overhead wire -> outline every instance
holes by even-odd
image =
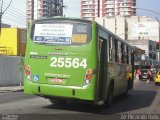
[[[13,8],[15,10],[20,14],[24,14],[24,11],[22,11],[19,9],[18,9],[11,4],[9,8]],[[8,3],[4,2],[2,2],[6,5],[8,5]]]
[[[10,23],[11,21],[13,25],[13,20],[15,24],[16,22],[18,26],[26,26],[26,19],[25,12],[23,12],[20,10],[16,8],[11,5],[7,10],[5,9],[6,11],[2,18],[4,19],[2,20],[6,22],[4,23],[9,22]],[[3,2],[0,4],[4,6],[1,7],[3,9],[2,7],[5,6],[3,7],[5,8],[9,5],[7,3],[3,1],[4,2],[0,1]]]
[[[10,6],[7,11],[10,10],[11,12],[11,10],[15,12],[15,13],[24,17],[25,17],[25,12],[23,12],[20,10],[12,6]],[[4,5],[6,8],[7,4],[8,3],[3,2],[6,4]]]

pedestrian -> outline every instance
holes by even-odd
[[[148,84],[151,79],[152,81],[152,74],[150,70],[148,68],[147,73],[147,82]]]
[[[137,79],[139,80],[141,77],[141,72],[140,67],[137,71]]]

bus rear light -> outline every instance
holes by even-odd
[[[87,81],[88,79],[89,81],[92,77],[92,75],[88,74],[86,76]]]
[[[30,75],[30,71],[26,71],[26,75],[29,76]]]
[[[30,66],[27,65],[25,68],[26,75],[28,80],[32,79],[31,78]]]
[[[94,73],[93,74],[93,69],[87,69],[86,71],[85,80],[85,84],[89,84],[92,78],[92,76]]]
[[[91,82],[89,80],[85,80],[85,84],[89,84]]]
[[[88,69],[87,71],[87,75],[88,74],[92,75],[93,74],[93,70],[92,69]]]
[[[25,70],[27,70],[25,71],[30,70],[30,66],[28,66],[26,64]]]

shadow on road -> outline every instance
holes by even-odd
[[[116,98],[115,98],[113,106],[111,108],[107,108],[103,109],[96,106],[88,105],[89,104],[74,103],[59,105],[52,104],[48,106],[43,107],[43,108],[52,109],[58,109],[62,110],[75,111],[85,113],[91,113],[96,114],[107,115],[116,114],[129,111],[140,109],[147,107],[150,107],[157,93],[156,91],[152,91],[138,90],[133,90],[129,92],[129,94],[125,97],[120,96]]]

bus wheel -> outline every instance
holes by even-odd
[[[155,82],[155,86],[157,86],[159,84]]]
[[[125,97],[128,93],[129,88],[130,90],[131,79],[129,79],[127,84],[127,88],[125,94],[124,92]]]
[[[111,107],[113,102],[113,87],[114,87],[112,82],[109,86],[108,97],[107,98],[106,105],[109,107]]]

